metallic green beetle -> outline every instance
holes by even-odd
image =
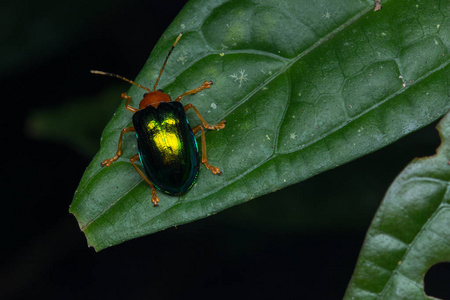
[[[169,57],[182,34],[180,33],[167,56],[152,91],[148,88],[121,76],[100,71],[90,71],[95,74],[105,75],[121,79],[148,91],[140,103],[138,108],[131,107],[129,104],[133,98],[122,92],[121,98],[126,99],[125,108],[133,113],[133,127],[127,127],[122,129],[120,136],[116,155],[109,159],[104,160],[100,165],[108,167],[121,156],[123,134],[129,132],[136,132],[138,147],[138,153],[129,159],[136,170],[152,189],[152,203],[158,207],[159,199],[157,195],[156,188],[170,195],[180,195],[186,193],[194,184],[198,176],[200,163],[198,146],[195,136],[195,132],[201,131],[202,141],[202,163],[214,174],[221,175],[220,169],[210,165],[207,160],[204,128],[212,130],[225,128],[225,119],[216,125],[209,125],[191,103],[184,106],[179,102],[184,96],[198,93],[205,89],[209,89],[213,83],[207,80],[199,87],[184,93],[173,100],[161,90],[156,90],[157,85]],[[201,121],[202,125],[198,125],[191,129],[185,112],[192,108]],[[145,175],[135,163],[139,158],[144,168]]]

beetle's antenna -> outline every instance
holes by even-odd
[[[139,87],[149,92],[151,92],[149,88],[143,86],[133,81],[119,75],[114,74],[106,72],[94,70],[89,71],[94,74],[104,75],[106,76],[115,77],[123,80],[129,83]]]
[[[169,52],[160,71],[159,75],[155,83],[154,87],[154,91],[156,91],[156,88],[162,74],[169,57],[171,54],[176,45],[180,39],[182,35],[182,33],[180,33],[176,39]]]

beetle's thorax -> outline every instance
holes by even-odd
[[[157,90],[156,91],[150,92],[145,94],[139,105],[139,109],[143,109],[149,106],[153,106],[154,108],[158,107],[160,103],[165,102],[170,102],[172,101],[169,95],[164,93],[164,92]]]

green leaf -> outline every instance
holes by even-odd
[[[440,262],[450,261],[450,113],[437,126],[441,135],[442,143],[435,156],[415,160],[408,165],[396,179],[389,189],[368,231],[357,265],[344,299],[436,299],[426,297],[423,288],[423,279],[427,270],[432,266]]]
[[[109,168],[100,168],[100,162],[114,155],[121,128],[131,125],[131,113],[121,105],[102,135],[101,148],[87,169],[76,192],[70,210],[75,215],[91,246],[98,250],[144,235],[211,215],[224,209],[298,182],[376,150],[432,122],[447,112],[450,107],[449,89],[450,7],[441,1],[430,1],[425,5],[418,1],[393,1],[385,3],[381,11],[373,12],[373,1],[297,1],[227,1],[193,0],[186,5],[160,40],[136,81],[145,86],[152,87],[170,47],[181,30],[184,34],[168,62],[159,86],[173,97],[200,85],[204,80],[212,80],[215,86],[194,96],[185,97],[182,102],[194,104],[211,124],[227,119],[226,129],[206,133],[209,162],[223,171],[223,176],[214,176],[202,166],[197,184],[183,197],[172,197],[159,194],[161,202],[157,209],[151,206],[151,191],[131,166],[128,159],[137,152],[135,137],[131,134],[124,137],[123,156]],[[143,90],[131,86],[132,105],[136,107],[142,97]],[[200,122],[189,110],[188,116],[193,126]]]

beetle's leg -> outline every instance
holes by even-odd
[[[205,89],[209,89],[213,83],[212,81],[205,81],[201,86],[195,89],[188,91],[181,95],[177,97],[174,101],[180,101],[183,97],[188,95],[195,94]]]
[[[202,116],[196,107],[191,104],[188,104],[184,106],[184,110],[186,111],[192,108],[193,109],[200,120],[205,128],[211,130],[218,129],[216,130],[223,129],[225,126],[226,121],[224,120],[219,123],[220,124],[213,125],[209,125],[206,121]]]
[[[152,202],[154,206],[158,206],[159,198],[158,198],[156,189],[149,179],[146,176],[139,168],[135,163],[135,161],[139,159],[139,154],[137,154],[130,158],[130,162],[131,162],[133,166],[139,174],[150,187],[151,187],[152,191]]]
[[[104,160],[101,164],[103,166],[109,167],[110,165],[120,157],[122,153],[121,148],[122,146],[123,134],[129,132],[134,132],[136,128],[132,127],[125,127],[127,128],[123,128],[121,132],[118,145],[118,149],[116,153],[116,155],[109,159]]]
[[[128,96],[125,92],[121,94],[121,98],[124,99],[126,99],[125,108],[130,111],[134,113],[138,111],[140,109],[132,107],[128,104],[131,102],[132,98],[131,96]]]
[[[196,125],[192,130],[194,134],[200,130],[201,130],[202,150],[202,162],[208,170],[209,169],[213,174],[220,175],[221,175],[221,173],[220,169],[211,165],[207,162],[207,157],[206,146],[205,133],[203,128],[202,125]]]

